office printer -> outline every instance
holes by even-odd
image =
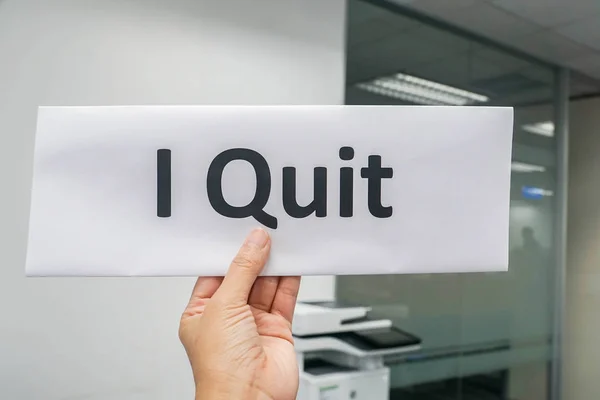
[[[388,400],[390,387],[390,369],[384,365],[384,357],[419,350],[421,339],[394,327],[389,319],[370,319],[368,315],[371,307],[349,306],[323,302],[319,303],[298,303],[295,312],[292,327],[300,373],[300,384],[297,400],[331,400],[335,399],[370,400]]]

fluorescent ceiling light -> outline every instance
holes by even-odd
[[[545,189],[536,187],[525,186],[523,187],[522,188],[522,193],[525,198],[532,199],[540,199],[544,197],[550,197],[554,195],[554,192],[550,190]]]
[[[391,76],[377,78],[371,81],[358,84],[357,87],[364,90],[381,95],[399,99],[419,104],[432,105],[453,105],[457,106],[481,103],[489,101],[488,97],[475,93],[405,74],[398,73]]]
[[[553,121],[546,121],[544,122],[540,122],[532,124],[523,125],[523,130],[527,131],[527,132],[544,136],[549,137],[553,137],[555,128]]]
[[[538,165],[530,164],[519,162],[513,161],[511,165],[511,170],[514,172],[526,173],[537,172],[545,172],[546,168],[542,166]]]

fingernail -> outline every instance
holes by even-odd
[[[261,248],[262,248],[267,244],[269,237],[269,236],[265,230],[259,228],[252,231],[247,238],[247,243],[253,244]]]

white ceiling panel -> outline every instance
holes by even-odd
[[[596,14],[600,14],[600,1],[596,0],[489,0],[496,6],[544,27],[553,27],[571,22]]]
[[[600,13],[596,16],[587,18],[571,24],[557,28],[556,31],[565,36],[575,41],[600,51]],[[596,0],[598,3],[600,6],[600,0]]]
[[[488,36],[494,37],[499,40],[508,40],[540,30],[538,26],[527,21],[481,0],[471,7],[448,9],[440,15],[445,20],[463,28],[469,30]],[[448,1],[448,3],[453,3],[453,1]]]
[[[586,47],[575,42],[553,31],[539,31],[539,32],[519,38],[516,44],[519,48],[531,54],[550,60],[555,60],[562,65],[566,64],[566,60],[578,58],[586,55],[590,52]]]
[[[597,65],[591,62],[578,65],[570,61],[587,57],[592,59],[600,53],[600,0],[415,0],[411,2],[405,0],[405,5],[429,15],[467,30],[554,63],[565,66],[569,66],[580,72],[598,78]]]

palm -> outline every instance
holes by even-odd
[[[257,337],[262,348],[263,359],[255,364],[258,370],[258,385],[275,399],[291,399],[295,396],[298,384],[298,366],[289,322],[282,316],[251,307],[255,321]]]

